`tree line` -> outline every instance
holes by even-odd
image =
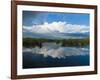
[[[65,46],[63,47],[68,46],[77,46],[78,47],[85,46],[89,45],[90,41],[89,43],[89,38],[79,39],[49,39],[35,38],[23,38],[23,46],[26,47],[33,47],[37,46],[42,47],[42,43],[48,42],[51,43],[49,42],[54,42],[58,44],[61,44],[61,46]]]

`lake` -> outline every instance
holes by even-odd
[[[61,44],[51,43],[46,43],[48,42],[44,43],[43,42],[42,47],[37,47],[39,46],[29,48],[25,48],[24,46],[23,51],[23,67],[24,69],[29,68],[45,68],[50,67],[48,68],[53,67],[66,67],[64,66],[68,67],[71,66],[69,67],[74,66],[85,66],[89,65],[89,46],[77,47],[73,46],[75,47],[71,47],[65,46],[67,47],[62,47]]]

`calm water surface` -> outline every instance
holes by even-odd
[[[50,43],[44,43],[42,47],[42,48],[37,47],[31,48],[23,48],[23,68],[38,68],[53,67],[62,67],[67,66],[65,67],[70,66],[70,67],[73,66],[85,66],[89,65],[89,48],[88,46],[82,47],[62,47],[59,45],[54,43],[50,44],[52,43],[48,44]]]

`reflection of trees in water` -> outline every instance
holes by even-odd
[[[54,42],[49,43],[47,42],[43,43],[42,44],[43,47],[51,48],[55,49],[61,47],[61,43],[58,43],[58,44]]]
[[[41,54],[45,57],[50,56],[54,58],[65,58],[67,56],[72,56],[85,55],[89,54],[89,48],[84,48],[70,47],[62,47],[61,44],[59,44],[52,42],[53,43],[44,42],[46,43],[42,43],[42,47],[41,48],[37,46],[33,48],[25,48],[24,47],[23,52],[32,52],[34,54]]]

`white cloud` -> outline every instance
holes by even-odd
[[[23,52],[30,52],[34,54],[40,54],[44,56],[44,57],[48,57],[49,56],[53,58],[60,58],[58,59],[62,58],[65,58],[67,56],[75,56],[82,55],[82,56],[90,54],[89,53],[89,49],[87,48],[83,48],[69,47],[62,47],[58,44],[54,43],[47,43],[43,45],[42,48],[37,47],[33,48],[25,48],[24,47]]]
[[[28,26],[23,26],[23,30],[24,32],[27,31],[31,32],[44,34],[45,33],[82,33],[89,32],[89,26],[84,25],[70,24],[69,24],[65,22],[55,22],[49,23],[45,22],[44,24],[39,25],[35,25],[28,27],[30,26],[26,27]]]

